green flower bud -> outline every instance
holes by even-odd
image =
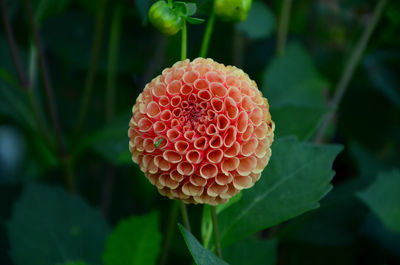
[[[214,3],[214,10],[217,16],[221,18],[222,20],[227,21],[237,22],[246,20],[247,16],[252,4],[252,0],[215,0]]]
[[[169,6],[167,2],[163,1],[158,1],[153,4],[149,10],[148,14],[149,20],[155,27],[165,35],[169,36],[175,34],[180,31],[183,25],[183,19],[173,8]]]

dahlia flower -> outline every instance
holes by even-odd
[[[275,126],[271,118],[267,99],[263,97],[256,84],[241,70],[233,66],[225,66],[210,59],[198,58],[191,62],[187,60],[178,62],[148,83],[137,99],[132,111],[133,115],[128,133],[130,139],[129,146],[133,161],[137,163],[151,183],[156,186],[161,194],[170,198],[182,200],[186,203],[204,203],[215,205],[226,202],[241,190],[252,187],[260,177],[270,158]]]

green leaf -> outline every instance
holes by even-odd
[[[90,206],[79,197],[70,195],[63,189],[40,184],[29,183],[25,188],[19,200],[15,203],[11,219],[7,224],[7,228],[11,249],[11,257],[16,265],[52,265],[77,260],[85,261],[89,264],[94,265],[101,263],[101,254],[103,251],[105,239],[108,233],[109,229],[107,224],[99,211]]]
[[[159,230],[158,213],[154,212],[144,216],[133,216],[128,219],[120,221],[112,234],[108,237],[105,251],[103,255],[103,261],[105,265],[147,265],[156,264],[158,255],[160,251],[162,238]]]
[[[277,245],[278,245],[276,240],[259,240],[254,238],[250,238],[245,240],[240,241],[228,247],[223,249],[223,255],[226,259],[231,265],[244,265],[242,264],[251,265],[257,265],[261,264],[266,265],[275,265],[277,260]]]
[[[249,38],[253,39],[257,39],[266,38],[270,36],[273,31],[275,27],[275,19],[273,14],[266,4],[262,2],[255,1],[252,6],[251,10],[249,11],[248,18],[242,22],[237,25],[238,29],[246,34]]]
[[[209,250],[203,247],[191,233],[185,229],[182,225],[178,224],[180,230],[182,234],[190,252],[193,257],[194,260],[197,265],[228,265],[228,264],[219,258],[213,253]]]
[[[227,245],[248,235],[280,223],[308,211],[319,207],[318,201],[331,190],[331,186],[330,182],[334,175],[332,168],[332,164],[337,154],[341,151],[342,147],[335,145],[317,145],[300,142],[293,138],[285,138],[275,142],[272,147],[272,157],[259,182],[252,188],[244,191],[241,200],[222,212],[219,216],[219,223],[221,239],[223,245]]]
[[[187,17],[186,20],[188,23],[193,24],[200,24],[204,22],[205,21],[204,19],[189,17]]]
[[[242,197],[242,192],[240,192],[233,197],[227,202],[222,204],[220,204],[216,206],[217,208],[216,210],[217,214],[221,213],[221,212],[229,207],[234,204],[238,202]]]
[[[32,129],[36,129],[35,125],[31,110],[28,106],[29,105],[23,92],[14,87],[12,87],[7,83],[1,80],[0,81],[0,98],[2,99],[0,102],[0,114],[4,115],[10,118],[20,125],[27,128]]]
[[[298,45],[290,44],[283,55],[274,59],[263,76],[263,82],[262,91],[269,101],[271,114],[276,126],[276,135],[279,137],[291,135],[295,135],[301,140],[307,139],[312,135],[324,114],[328,111],[323,94],[327,84],[317,72],[311,58],[305,50]]]
[[[322,200],[320,208],[313,211],[308,212],[289,222],[277,232],[280,241],[285,243],[294,242],[310,244],[320,246],[348,246],[355,243],[359,235],[359,230],[353,228],[361,227],[369,210],[361,204],[363,203],[355,197],[355,193],[365,188],[368,184],[369,179],[363,178],[357,178],[345,181],[335,185],[334,189]]]
[[[82,138],[79,143],[75,151],[75,156],[80,155],[85,149],[90,148],[101,156],[106,160],[115,165],[122,165],[127,164],[132,165],[131,155],[129,151],[129,139],[127,134],[129,126],[130,113],[124,113],[115,119],[114,121],[98,131]]]
[[[363,66],[366,72],[367,72],[367,76],[370,80],[373,86],[384,95],[387,99],[391,101],[398,107],[400,107],[400,90],[398,85],[399,81],[396,71],[391,69],[386,61],[393,60],[399,60],[400,56],[396,53],[382,52],[377,52],[367,56],[363,61]]]
[[[381,219],[385,226],[394,231],[400,234],[400,195],[399,191],[400,183],[400,171],[394,170],[395,171],[382,173],[378,176],[377,180],[366,189],[362,192],[358,193],[359,198],[366,204],[370,207],[373,212]]]

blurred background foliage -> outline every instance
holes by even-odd
[[[40,54],[23,1],[3,0],[15,37],[16,45],[29,85],[28,89],[20,87],[2,19],[0,33],[0,264],[152,264],[165,258],[162,243],[167,232],[170,212],[176,210],[170,200],[162,197],[131,161],[128,148],[127,131],[132,105],[147,82],[178,60],[180,52],[180,35],[165,38],[147,23],[147,11],[151,4],[150,0],[33,0],[33,13],[48,67],[65,150],[57,143],[46,103],[46,92],[40,69]],[[239,66],[254,79],[269,100],[278,138],[294,135],[302,141],[312,141],[322,118],[334,109],[336,113],[321,141],[345,146],[334,163],[333,189],[321,202],[321,206],[292,220],[265,230],[223,249],[225,261],[235,264],[400,264],[400,173],[395,168],[400,168],[400,33],[400,2],[392,0],[387,4],[342,100],[336,109],[328,104],[352,51],[371,17],[376,1],[368,0],[293,0],[286,51],[280,56],[276,56],[276,35],[282,1],[255,0],[247,21],[236,24],[217,21],[209,50],[209,56],[218,62]],[[192,260],[177,227],[174,227],[167,264],[190,264]],[[188,38],[188,57],[193,59],[198,56],[205,25],[189,25]],[[189,206],[189,212],[195,237],[200,238],[201,206]],[[85,120],[79,125],[78,120],[86,86],[92,86]],[[198,16],[207,19],[211,5],[209,0],[198,0]],[[44,120],[41,129],[35,119]],[[30,107],[36,102],[36,115]],[[92,53],[95,49],[99,50],[97,59]],[[88,69],[94,69],[91,77]],[[71,196],[66,189],[76,194]]]

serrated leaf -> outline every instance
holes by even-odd
[[[399,191],[400,183],[400,170],[393,170],[395,171],[382,173],[378,176],[377,180],[366,189],[362,192],[358,193],[358,197],[366,204],[367,204],[370,208],[381,220],[385,225],[387,227],[395,232],[400,233],[400,195]]]
[[[277,260],[277,245],[278,245],[276,240],[261,240],[253,238],[249,238],[238,242],[228,247],[223,249],[223,255],[229,263],[231,265],[244,265],[242,264],[251,265],[257,265],[261,264],[266,265],[275,265]]]
[[[101,264],[101,254],[103,251],[105,239],[108,233],[109,229],[107,224],[99,211],[90,206],[79,197],[70,195],[63,189],[40,184],[29,183],[25,188],[20,198],[14,205],[11,219],[7,224],[7,230],[11,247],[11,257],[16,265],[51,265],[78,260],[84,261],[91,265]]]
[[[262,2],[256,1],[253,4],[246,20],[242,22],[237,25],[238,29],[246,34],[249,38],[254,39],[266,38],[270,36],[275,27],[275,19],[273,14],[266,4]]]
[[[158,212],[154,212],[144,216],[133,216],[129,219],[120,221],[112,234],[108,237],[105,251],[103,255],[103,261],[105,265],[147,265],[156,264],[158,255],[160,251],[162,238],[159,229]]]
[[[191,254],[194,260],[197,265],[228,265],[227,263],[219,258],[213,253],[209,250],[203,247],[191,233],[185,229],[182,225],[178,224],[179,228]]]
[[[262,90],[269,102],[271,115],[276,125],[276,135],[279,137],[291,135],[296,135],[301,140],[308,139],[314,132],[321,119],[328,111],[323,93],[328,84],[324,80],[318,73],[308,53],[300,46],[294,44],[290,44],[283,55],[274,59],[263,75],[263,85]]]
[[[186,20],[188,23],[193,24],[200,24],[204,22],[205,20],[203,19],[188,17],[187,16]]]
[[[269,164],[264,171],[260,180],[255,186],[248,190],[243,191],[241,200],[222,212],[218,217],[221,241],[223,245],[227,245],[248,235],[280,223],[310,210],[317,208],[319,205],[318,201],[332,188],[330,182],[334,175],[332,168],[333,161],[342,148],[336,145],[317,145],[300,142],[294,138],[284,138],[276,141],[272,147],[272,155]]]

